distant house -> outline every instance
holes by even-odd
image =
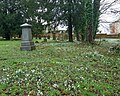
[[[120,33],[120,19],[116,21],[111,23],[110,26],[110,33],[115,33],[116,34]]]
[[[110,31],[109,32],[111,33],[101,33],[101,30],[98,34],[97,32],[96,38],[120,38],[120,19],[118,19],[118,20],[113,22],[109,25]]]

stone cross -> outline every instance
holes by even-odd
[[[34,50],[35,50],[35,46],[33,41],[32,40],[32,34],[31,29],[32,25],[26,23],[21,25],[22,31],[22,40],[20,49],[23,50],[29,51]]]

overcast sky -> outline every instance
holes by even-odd
[[[102,21],[102,22],[107,22],[107,23],[100,23],[100,26],[99,29],[100,31],[102,31],[102,33],[109,33],[111,31],[109,30],[109,24],[110,24],[110,22],[113,22],[117,20],[120,19],[120,12],[116,14],[111,12],[111,9],[113,11],[114,10],[120,11],[120,0],[118,0],[119,1],[119,3],[118,2],[114,4],[104,13],[100,16],[100,21]],[[113,2],[114,0],[105,0],[105,2],[102,2],[102,4],[101,5],[107,4]],[[100,0],[103,1],[103,0]],[[103,4],[103,3],[105,3]],[[108,23],[109,22],[109,23]]]

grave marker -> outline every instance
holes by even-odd
[[[32,34],[31,29],[32,25],[26,23],[21,25],[22,31],[22,40],[20,49],[23,50],[29,51],[34,50],[35,50],[35,46],[33,41],[32,40]]]

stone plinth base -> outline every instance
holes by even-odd
[[[34,42],[30,41],[22,41],[20,49],[22,50],[31,51],[31,50],[35,50],[35,47]]]

